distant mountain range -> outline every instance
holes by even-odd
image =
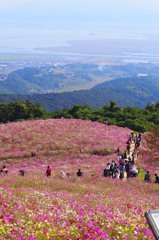
[[[49,111],[53,111],[60,110],[66,108],[71,108],[74,104],[82,105],[86,105],[92,107],[96,109],[100,108],[109,103],[110,99],[116,101],[117,105],[121,107],[131,106],[135,106],[143,108],[150,102],[159,102],[159,77],[132,77],[130,78],[122,78],[116,79],[99,84],[89,90],[82,90],[69,92],[57,93],[36,94],[28,95],[16,95],[10,94],[6,95],[0,95],[0,102],[5,102],[24,101],[28,100],[33,103],[41,103],[42,106]]]

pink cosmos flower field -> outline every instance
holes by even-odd
[[[90,239],[88,240],[122,239],[126,240],[131,239],[155,239],[148,225],[144,216],[145,211],[157,208],[159,200],[159,187],[155,184],[147,184],[139,178],[124,180],[105,178],[102,176],[104,168],[109,161],[116,160],[116,155],[115,151],[118,146],[123,153],[126,148],[126,142],[130,134],[131,130],[126,128],[121,128],[100,123],[83,120],[65,119],[54,119],[50,120],[38,120],[4,124],[0,125],[0,166],[6,166],[8,170],[8,175],[0,175],[0,239],[17,240],[41,240],[45,239],[58,240],[74,240]],[[52,174],[49,178],[45,176],[45,171],[49,164],[52,170]],[[79,167],[85,173],[80,179],[75,175]],[[23,176],[18,175],[21,168],[27,173]],[[35,152],[37,157],[31,157],[31,152]],[[142,154],[137,163],[142,164]],[[68,173],[72,176],[68,177],[63,175]]]
[[[143,168],[148,170],[152,173],[157,173],[159,176],[159,137],[158,132],[154,134],[155,133],[151,132],[149,133],[145,133],[143,137],[142,145],[140,151],[140,158],[139,165]]]

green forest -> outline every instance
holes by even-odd
[[[132,107],[136,107],[145,108],[148,103],[152,102],[157,103],[159,100],[159,77],[133,77],[131,78],[124,78],[116,79],[99,84],[92,88],[88,90],[82,90],[67,92],[56,93],[34,94],[29,95],[23,94],[0,94],[0,103],[11,102],[18,102],[16,101],[24,102],[28,100],[33,104],[40,103],[43,108],[50,112],[61,110],[65,108],[72,108],[74,105],[87,106],[94,109],[101,109],[113,99],[117,104],[119,106],[124,108],[128,106]]]
[[[116,101],[110,101],[110,103],[101,108],[97,110],[87,106],[75,105],[71,108],[67,108],[53,112],[49,112],[42,108],[40,104],[33,104],[28,101],[23,102],[0,103],[0,123],[4,123],[16,121],[20,121],[32,119],[36,119],[59,118],[70,118],[88,120],[101,122],[106,124],[115,125],[123,127],[127,127],[135,131],[144,132],[151,128],[159,129],[159,102],[155,104],[151,103],[147,104],[146,108],[132,107],[128,107],[122,108],[116,105]]]

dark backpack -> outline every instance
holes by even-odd
[[[113,170],[114,168],[114,163],[111,163],[110,166],[110,170]]]

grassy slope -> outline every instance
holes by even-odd
[[[156,208],[159,199],[158,195],[159,191],[157,186],[154,184],[149,185],[138,179],[131,179],[128,181],[121,181],[110,179],[106,179],[102,177],[102,170],[107,162],[116,158],[114,151],[118,146],[123,152],[125,149],[125,143],[130,133],[129,129],[112,126],[108,126],[95,122],[76,120],[56,119],[58,120],[48,120],[30,121],[0,125],[0,143],[1,153],[0,157],[1,165],[6,165],[9,170],[8,176],[0,176],[0,187],[1,191],[0,200],[1,205],[0,222],[0,239],[83,239],[154,239],[144,217],[144,212],[150,209]],[[93,150],[102,150],[109,149],[110,154],[106,156],[100,156],[91,154]],[[53,172],[51,178],[48,179],[44,174],[48,163],[52,168]],[[78,168],[81,168],[85,173],[83,178],[79,179],[75,176]],[[61,169],[65,172],[70,172],[72,178],[61,178]],[[23,177],[18,175],[18,170],[22,168],[26,170],[27,174]],[[30,151],[36,151],[37,157],[30,158]]]

